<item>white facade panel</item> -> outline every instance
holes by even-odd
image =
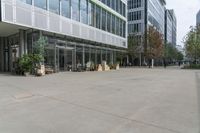
[[[31,5],[25,4],[21,2],[16,2],[16,0],[2,0],[2,21],[5,22],[22,26],[29,27],[35,29],[42,30],[55,33],[74,37],[82,39],[87,40],[93,41],[106,44],[120,47],[125,48],[127,48],[127,45],[124,46],[124,42],[125,44],[127,43],[127,39],[107,32],[90,26],[61,16],[39,8],[35,7]]]

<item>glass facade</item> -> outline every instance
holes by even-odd
[[[143,6],[143,2],[145,1],[142,0],[129,0],[128,3],[128,9],[130,9],[139,8]]]
[[[71,16],[71,8],[70,10],[71,7],[70,0],[61,0],[61,15],[65,17],[70,18]]]
[[[57,14],[60,14],[60,1],[58,0],[49,0],[49,11]]]
[[[71,1],[72,13],[72,19],[78,21],[80,20],[80,16],[79,3],[80,5],[79,0],[73,0]]]
[[[24,3],[32,5],[30,4],[32,4],[32,0],[17,0]]]
[[[87,0],[80,0],[80,8],[81,18],[81,22],[85,24],[88,24],[88,4]]]
[[[107,31],[110,32],[111,32],[111,22],[112,18],[111,20],[111,15],[108,11],[107,13],[107,26],[106,24],[107,28]]]
[[[48,10],[53,13],[58,14],[64,17],[69,18],[74,20],[91,26],[114,34],[125,38],[126,36],[126,21],[122,18],[117,16],[106,9],[105,9],[94,3],[89,0],[48,0],[48,3],[47,0],[34,0],[34,4],[35,6],[43,9]],[[126,16],[126,7],[124,3],[120,0],[101,0],[101,2],[108,6],[123,16]],[[141,14],[139,11],[136,15],[138,16],[133,15],[131,16],[134,16],[133,19],[139,19],[141,18]],[[32,4],[32,0],[17,0],[28,4]]]
[[[120,0],[98,0],[100,1],[106,5],[114,10],[125,17],[126,15],[126,5]]]
[[[96,11],[95,9],[96,16],[95,14],[96,20],[96,28],[99,28],[100,30],[101,24],[101,8],[98,6],[96,6]]]
[[[47,0],[34,0],[34,4],[35,6],[46,10],[47,8]]]
[[[164,36],[164,26],[165,20],[164,22],[165,14],[165,10],[163,4],[160,0],[149,0],[148,3],[148,22],[155,26]]]
[[[102,11],[102,17],[101,22],[102,26],[102,30],[106,31],[106,23],[107,25],[106,21],[107,22],[106,18],[107,20],[106,16],[106,12],[103,8]]]

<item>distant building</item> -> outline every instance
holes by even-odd
[[[146,43],[147,45],[147,40],[145,39],[147,35],[147,33],[149,26],[154,26],[164,37],[165,23],[165,9],[166,1],[164,0],[128,0],[128,31],[129,37],[134,36],[136,36],[139,41],[138,57],[141,57],[144,52],[144,47]]]
[[[166,9],[165,12],[165,42],[168,43],[172,44],[175,48],[176,45],[177,37],[177,20],[175,15],[174,10],[170,10]]]
[[[200,9],[198,13],[197,12],[196,20],[196,24],[199,25],[200,25]]]

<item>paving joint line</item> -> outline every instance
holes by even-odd
[[[129,121],[138,123],[144,125],[146,125],[152,127],[158,128],[164,130],[169,131],[173,133],[182,133],[179,131],[177,131],[173,129],[163,127],[153,124],[144,122],[137,120],[132,119],[118,115],[111,113],[95,109],[93,109],[93,108],[78,104],[70,102],[68,102],[64,100],[51,96],[47,96],[43,95],[45,97],[49,99],[58,101],[64,103],[70,104],[71,105],[76,106],[89,110],[105,114],[106,115],[110,115],[114,117],[120,118],[125,120],[129,120]]]

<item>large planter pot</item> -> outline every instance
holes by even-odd
[[[45,66],[44,65],[40,65],[40,66],[37,70],[36,75],[39,76],[44,76],[45,74]]]
[[[30,72],[24,72],[24,76],[26,76],[26,77],[30,75]]]

